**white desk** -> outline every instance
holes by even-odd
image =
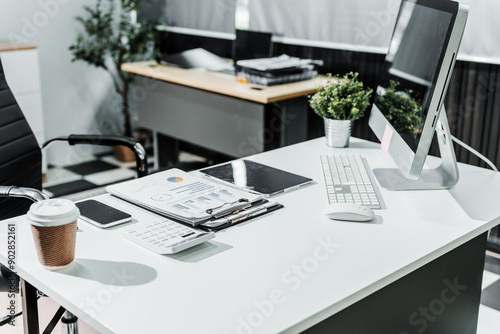
[[[380,189],[388,209],[378,211],[375,223],[355,223],[331,221],[321,215],[321,210],[327,203],[319,155],[336,151],[364,154],[372,168],[393,165],[380,152],[379,145],[353,139],[349,149],[333,149],[326,146],[323,138],[252,156],[254,160],[313,178],[316,184],[275,197],[285,208],[218,233],[212,241],[173,256],[157,255],[122,238],[122,232],[129,224],[102,231],[81,221],[77,241],[76,262],[72,269],[56,272],[45,271],[38,264],[29,227],[23,218],[12,219],[18,223],[18,274],[102,333],[257,333],[300,332],[334,315],[329,321],[338,333],[390,333],[385,328],[392,328],[391,333],[413,333],[422,326],[422,315],[409,319],[421,307],[430,306],[437,316],[426,324],[432,326],[444,322],[452,334],[473,333],[478,310],[486,231],[499,223],[500,174],[460,164],[461,180],[452,191],[391,192]],[[104,194],[98,199],[132,213],[139,220],[154,219],[153,215]],[[466,288],[452,295],[446,284],[465,284]],[[6,251],[4,246],[0,250],[0,261],[5,263]],[[0,241],[3,246],[6,230],[0,229]],[[465,328],[460,321],[468,322],[472,328]],[[416,282],[408,283],[408,278],[415,278]]]

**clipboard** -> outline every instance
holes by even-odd
[[[262,199],[258,201],[253,203],[249,206],[218,218],[214,218],[200,224],[196,227],[206,231],[216,232],[244,222],[246,222],[254,218],[259,217],[284,207],[282,204],[275,202],[271,202],[265,199]]]
[[[243,211],[255,208],[257,203],[261,203],[262,196],[248,191],[220,184],[199,176],[187,173],[176,168],[106,187],[106,191],[122,199],[174,220],[196,227],[207,222],[238,214]]]

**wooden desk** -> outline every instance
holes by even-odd
[[[265,86],[254,84],[245,83],[237,81],[233,75],[194,68],[192,69],[183,69],[170,66],[158,65],[156,61],[146,61],[140,62],[123,64],[122,69],[127,72],[134,73],[139,75],[177,84],[234,97],[264,104],[286,100],[314,93],[320,84],[326,80],[326,76],[320,75],[310,80],[272,86]]]
[[[307,101],[304,96],[314,93],[320,84],[327,79],[323,75],[310,80],[274,86],[264,86],[239,82],[233,75],[199,69],[183,69],[169,66],[159,65],[154,61],[146,61],[121,65],[123,70],[144,77],[136,81],[139,99],[135,99],[138,105],[140,125],[172,138],[189,142],[211,150],[235,157],[242,157],[306,140],[307,136]],[[163,155],[174,143],[168,141],[164,147],[155,150]],[[168,158],[172,159],[178,153],[174,151]]]
[[[32,45],[25,44],[7,41],[0,41],[0,52],[11,51],[25,50],[36,49],[36,46]]]

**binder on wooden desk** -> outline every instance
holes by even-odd
[[[124,182],[106,187],[107,192],[131,203],[175,220],[195,226],[202,225],[207,229],[219,229],[253,217],[266,212],[271,211],[271,207],[265,208],[261,206],[260,211],[255,210],[258,205],[264,205],[261,195],[219,184],[204,178],[196,176],[175,168],[149,175],[145,177]],[[245,211],[247,212],[239,216],[234,216]],[[212,224],[208,224],[209,221],[216,221]],[[230,219],[225,221],[226,217]]]
[[[237,76],[239,80],[245,80],[251,83],[259,84],[268,86],[310,79],[317,75],[316,66],[323,66],[323,60],[304,59],[283,55],[277,57],[254,59],[236,61]]]

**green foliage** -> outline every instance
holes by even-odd
[[[94,8],[87,6],[82,7],[89,15],[88,19],[81,16],[75,17],[75,20],[83,25],[86,34],[78,34],[76,42],[68,48],[72,53],[73,57],[72,61],[81,60],[85,61],[97,67],[107,68],[105,64],[105,57],[111,48],[111,40],[113,37],[113,21],[114,3],[110,0],[110,6],[106,12],[103,12],[101,8],[101,0],[99,0]]]
[[[86,16],[78,16],[74,19],[83,26],[85,32],[79,34],[75,43],[68,48],[73,54],[73,61],[82,60],[97,67],[101,67],[107,69],[105,62],[106,56],[110,55],[116,65],[127,62],[134,61],[137,56],[145,54],[148,49],[148,44],[155,40],[154,29],[156,22],[144,22],[140,24],[131,23],[130,12],[138,8],[140,1],[126,0],[121,0],[121,7],[118,14],[115,14],[116,11],[115,0],[102,0],[97,0],[96,6],[83,6],[87,14]]]
[[[123,100],[124,134],[128,136],[132,134],[128,109],[129,84],[132,80],[132,75],[121,70],[121,64],[134,61],[148,53],[149,47],[155,38],[155,27],[158,22],[148,21],[137,24],[131,21],[131,11],[139,9],[141,0],[120,0],[120,8],[116,8],[114,0],[98,0],[94,6],[83,6],[86,15],[74,17],[83,27],[83,32],[79,33],[74,44],[69,47],[73,57],[71,61],[84,61],[96,67],[106,69],[112,77],[116,92],[121,95]],[[108,68],[106,61],[111,57],[114,68]]]
[[[415,134],[421,129],[423,118],[421,115],[422,109],[422,105],[420,101],[412,96],[416,94],[412,90],[398,91],[397,88],[400,84],[392,79],[388,88],[387,87],[384,94],[377,94],[375,101],[376,105],[385,116],[398,133]]]
[[[355,120],[363,117],[366,109],[370,104],[370,97],[372,92],[371,88],[363,89],[363,83],[358,80],[358,73],[351,72],[341,77],[339,75],[333,76],[328,73],[329,79],[326,84],[319,88],[317,92],[309,98],[309,103],[314,112],[320,116],[325,118],[341,120]]]

